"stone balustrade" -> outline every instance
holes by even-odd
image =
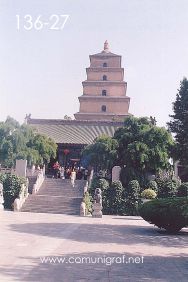
[[[44,181],[45,177],[45,168],[42,169],[38,172],[36,181],[34,185],[33,184],[32,194],[34,194],[38,192],[41,186]]]
[[[0,174],[10,173],[11,174],[15,174],[15,171],[17,171],[13,168],[7,168],[1,167],[0,170]]]
[[[15,199],[13,205],[13,210],[16,211],[20,211],[21,208],[28,196],[29,195],[28,190],[28,181],[26,185],[24,184],[22,184],[20,193],[18,198]]]

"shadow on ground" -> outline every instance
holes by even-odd
[[[188,229],[182,229],[186,231],[181,231],[176,235],[170,235],[163,232],[159,232],[158,233],[159,229],[152,226],[142,226],[130,225],[125,223],[125,225],[99,224],[88,224],[84,223],[80,224],[76,223],[26,223],[22,224],[13,224],[9,225],[11,231],[22,233],[26,233],[49,237],[67,239],[80,242],[95,243],[113,243],[122,245],[129,244],[139,244],[160,246],[180,248],[184,247],[188,247]],[[74,232],[69,232],[72,228],[74,229]]]

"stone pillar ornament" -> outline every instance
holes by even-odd
[[[102,193],[100,188],[96,188],[95,190],[94,201],[92,208],[93,212],[92,210],[92,217],[98,218],[102,218],[102,195],[101,195]]]
[[[120,180],[120,176],[121,168],[120,166],[114,166],[112,169],[112,182],[115,181],[119,181]]]
[[[81,216],[85,217],[86,215],[86,206],[84,202],[81,202],[80,209],[80,216]]]
[[[21,159],[17,159],[16,162],[16,174],[21,177],[26,177],[27,164],[27,160]]]
[[[104,42],[104,52],[108,53],[109,51],[110,53],[109,48],[109,44],[107,40]]]
[[[0,183],[0,210],[4,210],[4,204],[3,206],[4,202],[3,191],[3,185],[4,184]]]

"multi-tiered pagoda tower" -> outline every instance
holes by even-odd
[[[124,70],[121,66],[121,56],[110,52],[107,40],[104,44],[104,49],[101,53],[90,55],[90,67],[86,69],[87,76],[87,80],[82,82],[83,86],[83,95],[79,97],[80,107],[79,112],[75,114],[75,120],[111,120],[121,121],[125,118],[130,115],[128,112],[129,108],[130,98],[126,96],[127,83],[124,80]]]

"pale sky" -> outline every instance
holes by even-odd
[[[8,114],[22,123],[26,114],[31,113],[33,118],[63,118],[66,114],[71,116],[79,110],[78,96],[82,95],[82,81],[86,79],[85,68],[89,66],[89,54],[94,54],[102,51],[104,40],[108,40],[112,52],[122,56],[122,65],[125,69],[125,80],[128,84],[127,94],[131,99],[129,112],[137,116],[155,116],[160,126],[166,124],[172,111],[172,103],[175,99],[180,82],[184,76],[188,76],[188,0],[182,0],[42,0],[0,0],[0,121],[5,120]],[[41,30],[24,30],[24,16],[30,14],[34,22],[40,14],[43,22],[50,22]],[[49,19],[52,14],[60,15],[65,14],[70,15],[63,30],[49,30],[55,18]],[[18,31],[16,14],[20,19],[20,28]]]

